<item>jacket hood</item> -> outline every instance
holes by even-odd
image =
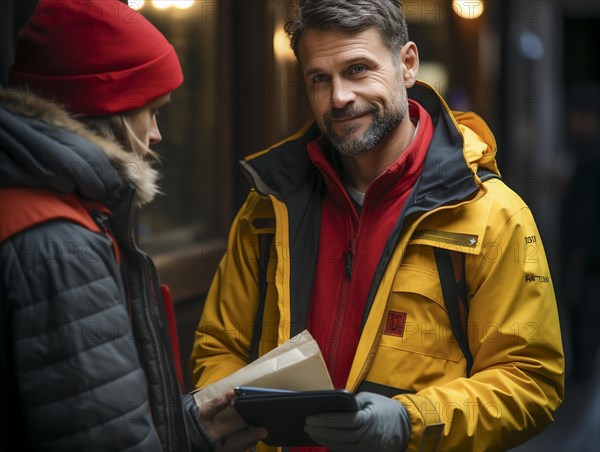
[[[110,208],[112,204],[118,203],[128,184],[136,189],[138,207],[150,202],[159,191],[157,184],[158,174],[151,164],[136,154],[88,129],[85,125],[71,116],[60,106],[26,91],[0,88],[0,187],[21,186],[50,189],[62,193],[76,193],[84,198],[105,203]]]
[[[484,168],[500,176],[495,157],[497,152],[496,141],[491,131],[485,122],[477,115],[471,112],[461,112],[453,111],[452,114],[464,141],[463,152],[464,157],[467,164],[475,174],[480,169]]]
[[[448,135],[452,135],[456,132],[459,134],[462,146],[462,151],[465,162],[475,175],[479,169],[485,169],[500,175],[495,159],[497,148],[495,137],[483,119],[473,112],[452,111],[441,96],[429,85],[421,81],[417,81],[414,87],[408,90],[408,96],[421,104],[430,114],[435,125],[439,124],[439,119],[446,118],[452,122],[456,130],[449,130]]]

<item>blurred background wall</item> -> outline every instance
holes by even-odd
[[[174,93],[173,101],[160,117],[163,140],[156,149],[163,158],[162,188],[165,194],[142,212],[139,228],[142,245],[153,254],[163,281],[170,284],[175,297],[184,364],[187,364],[194,330],[212,274],[224,250],[228,228],[249,187],[235,162],[245,155],[261,150],[295,132],[311,117],[299,71],[281,28],[293,11],[292,0],[128,0],[137,13],[116,20],[135,20],[135,14],[141,14],[155,24],[177,48],[186,79],[183,86]],[[584,234],[598,235],[598,222],[591,231],[576,231],[564,204],[575,204],[569,197],[579,161],[598,162],[598,111],[600,2],[596,0],[419,0],[403,2],[411,37],[418,45],[421,61],[420,78],[434,86],[455,110],[474,110],[488,122],[498,141],[498,161],[504,178],[528,203],[536,218],[548,254],[561,308],[566,347],[570,349],[569,293],[586,283],[584,278],[567,274],[570,240],[583,242],[584,255],[592,245]],[[0,82],[5,84],[17,33],[35,6],[36,0],[1,0],[1,25]],[[573,207],[581,223],[594,218],[588,203],[600,205],[598,182],[578,180],[588,195],[587,207]],[[577,135],[594,134],[585,151],[576,150]]]

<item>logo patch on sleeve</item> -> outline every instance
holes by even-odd
[[[403,337],[406,323],[407,313],[403,312],[389,311],[384,332],[383,334],[392,336]]]

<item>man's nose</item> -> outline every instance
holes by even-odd
[[[348,82],[342,80],[338,80],[333,83],[332,84],[331,103],[333,108],[343,108],[356,100],[356,94],[352,88],[352,84]]]

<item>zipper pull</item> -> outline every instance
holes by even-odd
[[[346,278],[349,280],[353,279],[352,278],[352,266],[353,262],[352,253],[350,250],[346,252],[345,257],[345,262]]]

